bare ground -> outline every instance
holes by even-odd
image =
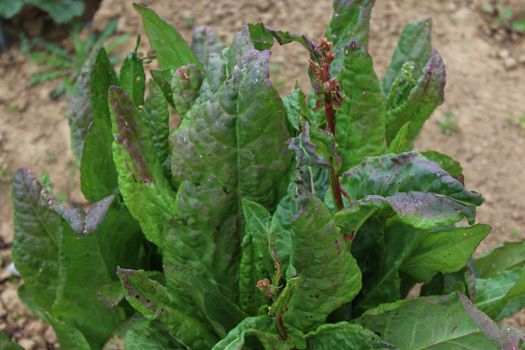
[[[440,51],[447,65],[446,102],[435,113],[424,129],[416,145],[418,150],[434,149],[452,155],[464,165],[467,188],[483,193],[486,202],[479,210],[478,221],[491,224],[494,232],[482,245],[482,250],[507,240],[525,239],[525,185],[523,181],[525,141],[525,63],[519,63],[525,54],[525,39],[517,37],[514,43],[486,36],[486,25],[479,11],[484,1],[456,1],[378,0],[372,20],[370,47],[379,75],[384,72],[404,22],[430,16],[434,22],[434,46]],[[64,193],[77,203],[84,200],[78,189],[78,174],[70,152],[67,122],[64,116],[65,100],[53,101],[47,97],[54,84],[31,88],[27,84],[30,74],[39,68],[26,59],[15,46],[8,53],[0,55],[0,308],[0,330],[6,330],[26,349],[46,349],[45,341],[55,343],[52,331],[29,315],[17,299],[15,289],[18,281],[8,277],[5,268],[11,260],[8,248],[12,240],[12,211],[9,178],[18,167],[28,167],[40,175],[48,171],[56,192]],[[211,25],[225,42],[229,42],[233,34],[245,23],[261,21],[271,27],[305,34],[312,39],[320,37],[331,16],[331,1],[278,0],[161,0],[149,2],[162,16],[171,20],[187,39],[191,38],[191,26]],[[272,58],[272,79],[283,93],[290,91],[297,79],[305,89],[308,85],[306,73],[307,55],[298,45],[275,49]],[[128,0],[104,0],[94,20],[94,27],[102,27],[110,17],[121,16],[119,31],[129,33],[133,39],[143,29]],[[448,125],[458,130],[446,136],[438,123],[449,115]],[[525,316],[521,314],[506,322],[525,330]],[[126,49],[135,45],[132,39]],[[516,60],[511,65],[508,56]],[[521,119],[524,127],[518,126]]]

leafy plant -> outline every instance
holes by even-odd
[[[126,349],[417,349],[432,348],[515,349],[523,345],[524,335],[517,330],[501,329],[486,315],[500,319],[523,307],[525,291],[523,243],[508,244],[476,259],[471,258],[477,246],[490,233],[490,226],[475,223],[476,207],[483,203],[481,195],[464,188],[461,165],[451,158],[435,151],[417,153],[410,150],[421,127],[444,98],[445,72],[441,56],[431,45],[431,20],[406,24],[386,74],[380,81],[374,72],[372,59],[367,51],[369,22],[373,1],[349,2],[337,0],[326,36],[314,44],[305,37],[266,28],[261,24],[249,25],[237,33],[230,47],[223,45],[209,28],[196,28],[190,48],[175,29],[147,7],[136,5],[161,69],[151,71],[148,96],[143,61],[136,50],[128,55],[117,76],[104,50],[100,50],[89,74],[89,104],[93,112],[86,133],[74,133],[82,144],[80,158],[82,193],[93,203],[89,213],[59,205],[27,170],[19,170],[14,178],[15,234],[13,257],[24,282],[19,293],[28,306],[53,325],[63,349],[100,349],[111,335],[123,338]],[[270,50],[275,40],[282,44],[297,42],[305,47],[310,58],[311,92],[308,96],[299,89],[281,98],[269,79]],[[416,283],[422,284],[418,298],[406,298]],[[177,127],[170,126],[170,113],[181,120]]]
[[[101,33],[92,32],[84,40],[81,35],[82,26],[79,22],[72,26],[70,38],[73,45],[74,51],[70,52],[58,45],[44,40],[40,38],[29,39],[23,35],[21,36],[22,42],[21,49],[33,62],[42,66],[41,70],[32,74],[30,81],[30,85],[37,85],[50,81],[60,79],[60,83],[55,87],[51,93],[52,98],[57,98],[65,92],[70,92],[73,88],[74,82],[82,73],[82,68],[93,59],[93,53],[97,53],[104,44],[113,36],[117,27],[118,19],[110,20]],[[128,40],[128,35],[124,34],[115,38],[110,44],[105,46],[108,53],[112,52],[121,45]],[[118,57],[115,55],[110,58],[113,63],[117,63]]]
[[[444,115],[438,119],[437,123],[442,133],[446,135],[450,135],[457,132],[458,128],[456,120],[456,116],[454,112],[450,111],[446,111],[442,114]]]
[[[10,18],[20,12],[25,5],[32,5],[37,7],[48,13],[55,22],[60,23],[68,22],[75,17],[82,15],[84,11],[84,0],[55,0],[51,1],[45,0],[8,0],[0,2],[0,18]]]
[[[513,31],[520,34],[525,34],[525,19],[515,15],[510,6],[502,4],[498,1],[494,1],[490,3],[486,3],[483,7],[483,10],[486,14],[490,15],[493,21],[493,26],[497,27],[501,27],[509,31]]]

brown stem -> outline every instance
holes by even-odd
[[[328,130],[329,130],[331,134],[335,136],[335,112],[333,106],[333,102],[331,97],[329,93],[325,93],[325,116],[327,124]]]
[[[281,339],[284,340],[287,338],[287,334],[283,319],[283,314],[281,310],[279,310],[277,314],[277,322],[280,335]]]
[[[341,210],[344,209],[344,205],[342,195],[342,190],[337,171],[333,166],[330,170],[330,182],[333,199],[337,210]],[[325,96],[325,116],[327,124],[328,131],[335,137],[335,113],[332,98],[328,92]],[[334,163],[332,159],[332,164]]]

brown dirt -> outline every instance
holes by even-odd
[[[525,169],[525,65],[519,61],[525,56],[525,39],[516,36],[514,41],[498,41],[486,35],[486,23],[479,13],[483,0],[460,1],[446,0],[439,1],[392,0],[378,1],[372,19],[370,47],[379,75],[384,72],[404,22],[429,16],[434,19],[434,46],[440,51],[447,65],[446,102],[435,113],[425,127],[417,144],[417,150],[434,149],[451,155],[463,163],[467,188],[482,192],[487,202],[480,208],[478,220],[493,225],[493,233],[482,245],[483,250],[507,240],[525,239],[525,186],[522,173]],[[38,69],[14,47],[8,53],[0,55],[0,236],[8,246],[12,240],[12,210],[10,195],[9,174],[20,167],[28,167],[38,174],[49,173],[56,192],[66,193],[75,202],[84,201],[78,190],[78,173],[72,161],[67,124],[64,114],[65,100],[53,101],[47,97],[54,84],[30,88],[26,84],[30,74]],[[191,38],[191,26],[210,25],[227,42],[244,23],[262,21],[270,27],[303,33],[312,38],[320,37],[331,16],[331,0],[310,2],[299,0],[177,0],[157,0],[150,3],[162,16],[171,20],[187,39]],[[53,332],[30,316],[17,300],[14,290],[19,281],[6,278],[5,267],[11,260],[9,250],[0,246],[0,330],[8,330],[27,349],[45,349],[45,339],[53,343]],[[302,48],[293,45],[285,49],[276,47],[272,57],[272,79],[283,93],[290,91],[297,79],[304,88],[308,86],[306,73],[307,57]],[[128,0],[104,0],[94,20],[94,27],[102,27],[112,16],[121,16],[119,31],[130,33],[132,38],[143,29]],[[458,130],[446,136],[438,124],[447,114],[451,128]],[[507,321],[525,330],[525,318],[523,314]],[[509,64],[509,57],[513,58],[516,64]],[[132,39],[126,49],[135,45]]]

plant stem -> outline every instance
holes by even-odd
[[[338,175],[337,170],[332,166],[329,171],[330,171],[330,183],[333,200],[338,211],[344,209],[341,186]],[[328,131],[335,137],[335,113],[332,98],[330,93],[325,93],[325,116],[327,124]],[[333,159],[330,163],[334,164]]]

